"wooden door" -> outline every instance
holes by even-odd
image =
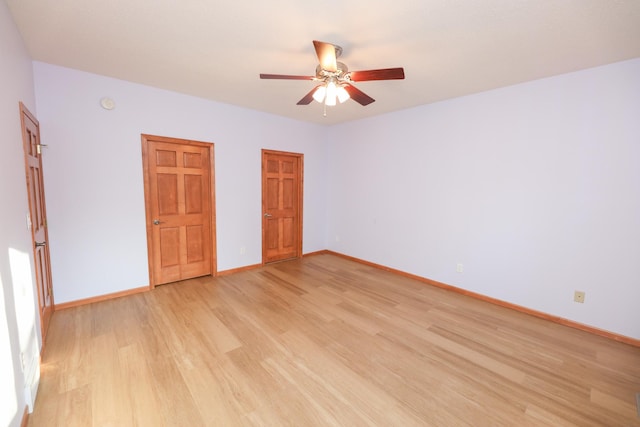
[[[25,162],[26,180],[29,204],[30,224],[32,238],[36,277],[36,286],[37,290],[43,347],[54,307],[54,301],[51,274],[49,244],[43,173],[39,124],[37,120],[22,103],[20,103],[21,121]]]
[[[263,246],[263,263],[302,257],[302,223],[303,155],[301,154],[262,150],[262,201],[263,213],[262,224]]]
[[[148,250],[150,278],[150,287],[162,284],[215,273],[215,243],[214,198],[213,167],[214,161],[213,144],[201,142],[146,135],[142,135],[142,142]]]

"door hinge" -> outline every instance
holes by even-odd
[[[41,154],[41,147],[46,147],[49,145],[43,144],[36,144],[36,148],[37,154]]]

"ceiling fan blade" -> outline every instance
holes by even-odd
[[[355,82],[363,81],[382,80],[404,79],[405,77],[403,68],[389,68],[385,69],[370,70],[358,71],[353,71],[349,73],[351,80]]]
[[[374,102],[375,100],[354,86],[347,83],[343,86],[353,100],[364,106],[368,105]]]
[[[298,100],[297,105],[306,105],[310,104],[313,100],[313,95],[318,88],[319,87],[323,85],[319,85],[314,88],[308,93],[299,101]]]
[[[335,45],[328,43],[314,40],[313,42],[316,52],[321,68],[327,71],[332,72],[337,71],[337,57]]]
[[[305,76],[291,75],[269,74],[260,74],[260,79],[276,79],[297,80],[312,80],[316,77],[314,76]]]

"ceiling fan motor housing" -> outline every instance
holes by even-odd
[[[321,65],[318,65],[316,69],[316,79],[318,80],[325,81],[333,77],[334,78],[339,81],[348,80],[348,68],[345,64],[341,62],[337,62],[337,71],[328,71],[323,69]]]

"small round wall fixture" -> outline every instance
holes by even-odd
[[[115,103],[113,99],[108,97],[104,97],[100,100],[100,104],[104,109],[109,110],[113,110],[115,107]]]

